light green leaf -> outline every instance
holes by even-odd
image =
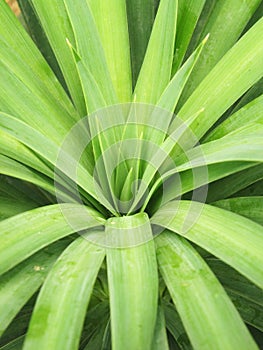
[[[38,171],[51,178],[53,178],[53,173],[49,167],[42,161],[29,149],[21,143],[19,142],[13,137],[2,129],[0,129],[0,153],[3,155],[13,159]]]
[[[214,184],[219,184],[221,181],[212,182],[221,179],[223,183],[225,176],[227,180],[228,176],[236,173],[240,174],[243,169],[247,169],[253,167],[257,163],[239,162],[224,162],[222,163],[214,164],[184,171],[169,178],[164,184],[164,190],[160,187],[154,194],[154,196],[150,203],[149,209],[154,213],[161,204],[163,205],[170,201],[175,199],[193,190],[198,189],[202,191],[202,186],[210,185],[207,188],[203,187],[203,194],[206,196],[207,202],[210,202],[210,197],[220,195],[225,192],[225,188],[229,188],[227,186],[214,191]]]
[[[88,67],[84,64],[83,60],[69,42],[67,43],[72,51],[72,54],[74,58],[76,66],[78,70],[82,87],[83,92],[86,104],[87,111],[90,115],[99,109],[108,106],[99,87],[94,77]]]
[[[159,101],[157,102],[157,106],[165,109],[173,113],[186,83],[201,53],[204,46],[208,39],[207,36],[200,45],[194,52],[180,69],[176,73],[166,88],[161,96]]]
[[[74,158],[74,152],[78,153],[80,146],[77,141],[86,143],[86,139],[81,137],[85,132],[85,129],[81,130],[78,127],[79,135],[79,139],[76,139],[75,148],[70,144],[70,149],[61,149],[52,141],[47,138],[41,133],[24,123],[4,113],[0,113],[0,125],[2,129],[27,146],[56,167],[56,171],[60,170],[66,174],[71,179],[79,184],[81,188],[86,191],[86,195],[90,201],[94,201],[97,196],[94,186],[94,179],[86,169],[82,165],[78,163],[78,160]],[[76,170],[79,172],[76,180]],[[105,206],[109,205],[105,200]],[[60,155],[59,162],[58,159],[58,155]],[[100,200],[103,201],[103,196]],[[59,177],[57,179],[59,182]]]
[[[14,116],[18,119],[22,120],[47,136],[58,144],[62,141],[64,137],[73,125],[74,120],[72,118],[68,118],[67,114],[64,109],[57,108],[56,104],[52,103],[53,98],[47,99],[43,93],[41,98],[36,95],[34,89],[27,86],[24,81],[20,79],[20,77],[12,72],[12,70],[4,64],[4,61],[0,60],[0,72],[1,76],[0,87],[0,96],[1,112],[3,111]],[[37,80],[33,77],[32,79],[37,85]],[[17,65],[23,67],[24,63]],[[16,89],[16,94],[14,94],[14,89]]]
[[[30,74],[35,74],[40,85],[44,84],[52,96],[58,101],[60,101],[61,104],[72,116],[77,114],[70,100],[64,90],[59,83],[51,69],[25,30],[4,1],[1,1],[0,6],[0,20],[1,24],[0,33],[1,38],[7,43],[11,51],[19,57],[21,65],[23,63],[33,72]],[[51,17],[56,16],[57,12],[50,12]],[[58,31],[54,35],[61,35],[62,33]],[[56,4],[51,0],[52,6],[56,6]],[[15,69],[20,70],[19,65]],[[48,15],[47,20],[51,19]],[[58,19],[53,24],[57,23]],[[44,4],[47,4],[46,0]],[[39,0],[38,3],[40,5]]]
[[[158,310],[157,318],[155,328],[153,342],[151,350],[169,350],[169,348],[166,330],[166,326],[164,313],[163,308],[160,304]]]
[[[1,276],[0,281],[0,296],[1,300],[0,311],[0,333],[1,335],[22,307],[38,289],[45,279],[52,266],[62,251],[70,241],[62,240],[61,242],[57,242],[47,248],[42,250],[15,267],[11,270]]]
[[[81,58],[95,80],[102,94],[107,105],[111,105],[118,102],[107,65],[105,56],[98,31],[87,0],[76,0],[73,2],[70,0],[62,0],[65,4],[75,37],[76,45],[69,39],[73,47],[75,47]],[[80,80],[84,79],[80,76]]]
[[[176,180],[178,181],[179,177],[179,173],[194,169],[195,173],[191,175],[196,179],[196,173],[201,174],[196,181],[196,187],[199,187],[209,182],[208,177],[208,166],[220,163],[224,165],[228,162],[259,162],[263,160],[263,146],[262,127],[260,126],[258,134],[256,129],[252,134],[253,127],[244,130],[231,137],[227,135],[223,140],[221,139],[196,147],[188,151],[176,160],[176,167],[171,167],[171,170],[165,171],[165,168],[160,172],[162,175],[155,183],[147,197],[144,204],[143,211],[152,195],[160,185],[164,181],[176,174],[178,175]],[[160,151],[164,151],[165,156],[171,152],[175,143],[174,139],[180,139],[187,135],[189,140],[192,137],[187,126],[183,124],[175,130],[173,137],[167,138],[160,150],[151,160],[151,164],[145,172],[142,179],[147,185],[157,168],[161,166],[165,158]],[[214,173],[214,176],[221,176],[217,173]],[[187,179],[188,185],[191,178]],[[204,183],[197,183],[201,180]],[[155,167],[152,166],[153,163]],[[138,193],[139,198],[140,193]]]
[[[234,212],[238,214],[246,217],[262,225],[263,225],[263,197],[239,197],[235,198],[232,198],[218,201],[212,204],[220,208]]]
[[[70,51],[66,42],[66,38],[75,46],[75,35],[72,28],[71,23],[66,10],[65,5],[63,0],[56,1],[50,0],[30,0],[31,3],[37,15],[58,62],[68,87],[70,94],[79,113],[82,116],[86,115],[86,110],[79,77]]]
[[[103,249],[89,242],[85,238],[80,237],[71,244],[63,253],[57,261],[46,279],[38,298],[33,314],[25,341],[23,349],[27,350],[32,349],[66,349],[71,350],[78,349],[78,345],[85,316],[86,310],[98,272],[104,258],[105,253]]]
[[[132,86],[131,66],[130,57],[130,51],[128,27],[126,8],[126,0],[112,0],[108,1],[100,0],[88,0],[91,9],[99,32],[101,41],[104,51],[111,78],[120,103],[131,102]]]
[[[195,349],[227,349],[231,350],[236,348],[245,350],[250,349],[258,349],[253,339],[246,328],[239,315],[223,288],[203,260],[187,241],[171,232],[166,231],[157,237],[155,241],[157,245],[157,257],[161,273],[163,277],[182,320],[192,344]]]
[[[195,27],[205,3],[205,0],[178,0],[178,16],[177,31],[175,45],[175,49],[173,62],[172,73],[172,77],[176,73],[179,68],[180,67],[184,57],[189,43],[194,31]]]
[[[263,28],[263,19],[260,19],[238,42],[219,62],[215,67],[200,84],[181,109],[178,114],[181,119],[185,121],[197,111],[204,107],[204,113],[196,117],[196,120],[192,123],[191,127],[197,138],[201,138],[205,133],[234,102],[244,93],[258,80],[262,77],[263,73],[262,67],[263,63],[263,38],[261,35]],[[187,143],[188,147],[194,146]],[[173,130],[173,123],[170,128]]]
[[[38,172],[31,169],[10,158],[0,155],[0,174],[9,176],[26,181],[38,186],[52,194],[55,194],[54,184],[52,180]],[[61,199],[68,199],[67,195],[62,192],[58,190],[58,195],[61,195]]]
[[[66,103],[68,98],[66,95],[63,100],[61,95],[59,100],[56,94],[51,94],[52,88],[43,81],[39,77],[30,66],[19,57],[17,51],[10,46],[9,43],[1,39],[0,46],[1,76],[6,79],[1,81],[0,85],[1,91],[4,90],[6,95],[11,94],[5,102],[9,101],[9,109],[13,110],[18,118],[24,119],[36,126],[39,123],[38,118],[44,119],[47,123],[46,127],[47,129],[52,126],[59,132],[69,129],[73,123],[80,119],[72,105],[70,109],[64,101],[65,99]],[[16,106],[18,101],[19,95],[22,102],[34,106],[34,113],[31,112],[31,119],[28,115],[23,115],[21,106]],[[20,85],[20,88],[15,95],[13,91],[15,85]],[[26,97],[26,101],[23,101],[23,96]]]
[[[241,216],[228,211],[205,204],[197,202],[185,201],[173,201],[168,203],[160,209],[157,212],[151,219],[152,224],[159,225],[186,237],[190,240],[227,263],[260,287],[263,288],[263,273],[262,269],[263,261],[262,251],[263,247],[263,231],[262,226]]]
[[[222,139],[216,140],[196,147],[182,155],[176,162],[177,163],[177,171],[179,172],[200,166],[230,161],[241,161],[262,162],[263,158],[263,128],[261,125],[258,131],[253,125],[248,131],[244,130],[244,132],[237,132],[236,134],[228,135]],[[171,170],[172,173],[176,170]]]
[[[248,169],[244,170],[240,169],[237,173],[229,176],[213,183],[209,186],[207,200],[209,203],[212,202],[219,201],[218,200],[227,198],[239,192],[239,196],[256,195],[259,193],[260,196],[262,194],[257,191],[255,193],[251,193],[240,194],[239,191],[240,191],[262,179],[263,179],[263,164],[256,164],[258,165],[252,163],[253,166]],[[233,164],[232,162],[228,164]],[[261,187],[259,184],[259,189]]]
[[[231,47],[235,44],[249,20],[257,8],[261,1],[262,0],[251,0],[249,3],[235,0],[221,0],[216,2],[207,22],[203,28],[201,35],[201,41],[210,32],[210,39],[203,52],[201,55],[200,59],[193,71],[184,93],[183,102],[187,99],[205,77],[212,69],[215,65]]]
[[[28,32],[36,45],[46,60],[65,90],[67,91],[67,87],[61,71],[53,51],[43,30],[35,12],[34,11],[31,3],[27,0],[17,0],[18,4],[21,11],[21,15],[20,15],[19,19],[22,18],[22,23],[25,27]]]
[[[107,250],[107,264],[110,298],[112,340],[112,346],[113,350],[132,349],[142,349],[149,350],[151,349],[157,312],[158,290],[158,278],[154,244],[148,218],[146,214],[138,214],[136,215],[109,219],[106,223],[106,233],[109,240],[109,247]]]
[[[7,219],[0,222],[0,274],[4,273],[42,248],[54,242],[75,232],[102,225],[104,221],[99,213],[92,209],[76,204],[61,204],[48,206],[32,210]]]
[[[136,85],[134,93],[134,101],[139,102],[155,104],[159,99],[170,79],[172,65],[176,27],[177,15],[177,8],[178,4],[177,0],[169,1],[171,0],[161,0],[157,14],[154,23],[151,35],[145,56]]]
[[[263,94],[257,98],[246,105],[233,114],[222,123],[216,128],[205,138],[205,142],[218,139],[251,123],[259,123],[263,124],[263,119],[262,115],[263,109]]]

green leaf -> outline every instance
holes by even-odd
[[[29,210],[33,209],[37,207],[37,205],[35,202],[28,200],[23,200],[23,201],[7,197],[0,195],[0,220],[6,219],[7,218]]]
[[[239,197],[235,198],[232,198],[219,201],[218,201],[212,204],[220,208],[234,212],[238,214],[246,217],[262,225],[263,225],[263,197]]]
[[[85,101],[88,114],[91,114],[102,108],[108,106],[99,87],[95,79],[88,68],[84,63],[83,60],[68,41],[68,44],[72,52],[75,62],[77,68],[79,73],[81,83]]]
[[[23,61],[16,64],[12,61],[12,55],[5,56],[5,61],[1,56],[0,61],[1,82],[0,80],[0,95],[1,111],[5,112],[12,115],[18,119],[22,120],[47,136],[58,144],[63,140],[66,134],[70,129],[73,126],[74,120],[67,112],[56,103],[54,97],[45,92],[48,88],[42,85],[33,74],[26,74],[31,69]],[[14,63],[14,67],[19,71],[18,73],[13,70],[12,63]],[[14,86],[17,92],[14,95]],[[28,75],[29,79],[25,79]],[[1,51],[1,44],[0,46],[0,53]],[[11,60],[9,61],[7,57]]]
[[[45,205],[47,199],[46,197],[47,193],[42,191],[42,190],[35,186],[29,183],[9,177],[4,175],[0,175],[0,192],[2,196],[7,198],[19,201],[25,202],[29,201],[36,204],[37,206],[41,205]]]
[[[63,0],[75,35],[76,44],[69,39],[73,47],[76,47],[76,50],[86,66],[95,80],[98,87],[102,94],[107,105],[111,105],[118,102],[114,89],[108,68],[105,56],[98,31],[87,0],[77,0],[73,2],[69,0]],[[80,77],[80,81],[84,78]]]
[[[238,197],[241,196],[255,196],[257,195],[262,196],[263,194],[263,180],[260,180],[253,183],[249,186],[235,193],[234,196]]]
[[[221,199],[224,199],[235,194],[262,179],[263,179],[263,164],[258,164],[256,165],[252,163],[253,166],[248,169],[239,171],[235,174],[226,177],[219,181],[212,183],[209,187],[208,192],[207,199],[208,203],[217,201]],[[239,196],[245,196],[249,195],[248,193],[241,195],[240,193]],[[257,195],[257,191],[252,195]],[[232,164],[234,163],[229,163]]]
[[[143,209],[144,209],[152,195],[160,185],[164,181],[176,174],[178,175],[176,179],[178,181],[179,177],[179,173],[191,170],[191,172],[196,171],[186,179],[186,186],[193,186],[192,177],[195,182],[195,187],[199,187],[209,182],[208,175],[208,167],[222,162],[223,170],[221,167],[221,175],[230,170],[224,168],[227,162],[238,162],[242,161],[251,162],[261,162],[263,157],[262,148],[263,148],[262,127],[260,126],[258,134],[256,129],[252,134],[253,127],[241,131],[232,137],[226,136],[224,140],[220,139],[194,148],[188,151],[176,160],[176,166],[167,171],[164,170],[160,171],[162,175],[155,183],[147,197]],[[188,135],[188,141],[192,136],[186,125],[183,124],[175,130],[171,138],[167,138],[160,150],[165,150],[165,155],[169,154],[173,148],[175,140],[184,138],[184,135]],[[149,166],[143,177],[144,182],[147,184],[158,167],[164,163],[164,158],[159,150],[151,160],[151,164],[155,164],[155,168]],[[215,178],[220,175],[217,170],[213,175]],[[168,193],[167,189],[165,189],[170,199],[173,193]],[[182,190],[181,184],[183,180],[179,184],[178,190]],[[196,180],[197,172],[201,175]],[[233,171],[236,168],[233,166]],[[211,169],[218,170],[218,168]]]
[[[253,125],[251,128],[235,133],[237,134],[228,135],[222,139],[210,142],[196,147],[190,150],[180,157],[176,162],[177,164],[177,171],[182,171],[205,165],[213,164],[222,162],[233,161],[241,161],[262,162],[263,158],[262,148],[263,150],[263,127],[259,126],[259,133]],[[176,170],[171,170],[171,172],[175,172]]]
[[[158,292],[158,277],[154,243],[152,239],[152,233],[148,218],[146,214],[138,214],[136,215],[109,219],[106,223],[106,233],[109,240],[107,252],[107,265],[110,299],[112,342],[112,346],[113,350],[131,349],[151,349],[157,312]]]
[[[173,113],[180,97],[184,87],[203,49],[209,37],[206,37],[200,45],[194,52],[180,69],[176,73],[166,88],[161,96],[159,101],[157,102],[157,106],[165,109]]]
[[[108,299],[99,302],[94,306],[92,308],[92,298],[89,303],[89,308],[86,317],[82,332],[82,335],[80,343],[80,349],[85,349],[86,344],[88,346],[91,339],[99,333],[101,337],[102,332],[100,332],[103,328],[103,334],[107,328],[106,323],[108,323],[110,311],[109,310],[109,303]],[[93,289],[93,296],[96,289],[96,283],[100,283],[99,278],[99,274],[98,276]],[[100,338],[100,345],[104,340]]]
[[[161,0],[157,14],[154,23],[151,35],[145,56],[136,85],[134,93],[134,101],[138,102],[155,104],[159,99],[165,88],[169,82],[171,73],[175,37],[177,16],[177,7],[178,3],[177,0],[172,1],[168,0]]]
[[[203,52],[198,63],[194,69],[186,88],[183,100],[184,101],[189,97],[199,84],[212,69],[215,65],[234,44],[237,41],[246,25],[262,0],[252,0],[248,3],[234,0],[222,0],[216,2],[207,22],[203,28],[201,35],[201,41],[210,32],[210,39]]]
[[[55,100],[60,102],[71,115],[77,115],[70,100],[64,90],[59,83],[51,69],[25,30],[4,1],[1,1],[0,6],[0,20],[1,24],[0,33],[1,39],[7,43],[11,51],[16,54],[17,58],[19,57],[21,64],[24,63],[35,75],[38,79],[40,86],[44,84],[50,93],[50,96],[53,96]],[[55,17],[58,12],[51,12],[50,15]],[[61,32],[57,32],[53,35],[61,35]],[[54,2],[51,1],[52,5],[56,6]],[[57,24],[56,20],[53,24]],[[15,67],[19,70],[19,66]],[[46,19],[49,20],[50,16]]]
[[[230,291],[227,291],[228,295],[231,297],[232,301],[243,319],[247,324],[249,324],[263,332],[263,309],[262,305],[259,305],[240,296]]]
[[[1,276],[0,281],[0,296],[1,300],[0,311],[0,335],[5,330],[12,320],[22,307],[32,296],[38,289],[44,281],[52,266],[60,254],[69,242],[69,240],[64,240],[55,243],[47,248],[42,250],[18,265],[14,268]]]
[[[175,306],[169,302],[165,301],[164,300],[163,305],[166,320],[167,328],[172,336],[178,344],[178,348],[175,349],[179,349],[186,350],[191,350],[193,349],[190,342],[186,332],[179,315],[175,308]]]
[[[54,184],[52,180],[45,176],[29,168],[10,158],[0,155],[0,174],[2,174],[26,181],[38,186],[54,195],[55,193]],[[64,199],[69,198],[62,192],[58,191],[62,198]]]
[[[186,52],[189,43],[194,31],[195,27],[205,3],[205,0],[178,0],[178,17],[177,30],[174,55],[172,71],[172,75],[174,75],[180,67]]]
[[[81,116],[86,115],[86,110],[79,78],[77,70],[70,51],[66,42],[67,38],[75,47],[75,35],[69,18],[63,0],[56,1],[50,0],[30,0],[36,14],[47,37],[58,62],[64,77],[71,96],[78,111]]]
[[[259,305],[263,305],[263,290],[251,282],[231,267],[220,260],[213,257],[212,258],[208,257],[206,261],[210,268],[211,268],[226,290],[234,293],[237,295],[239,295],[248,300],[250,300]]]
[[[2,129],[27,146],[56,167],[57,173],[59,169],[75,182],[79,184],[81,188],[86,191],[86,195],[90,201],[94,201],[97,196],[95,189],[93,177],[90,174],[74,157],[76,152],[78,156],[79,149],[81,148],[81,141],[86,143],[86,139],[81,137],[86,131],[85,129],[81,130],[78,127],[79,136],[78,140],[80,143],[76,142],[73,148],[71,143],[69,149],[61,149],[51,140],[46,137],[35,129],[24,123],[4,113],[0,113],[0,125]],[[76,170],[79,172],[76,180]],[[55,179],[59,182],[59,176]],[[109,204],[105,201],[105,207]],[[100,197],[101,201],[103,201],[103,197]],[[59,154],[60,156],[58,161]]]
[[[170,201],[175,199],[193,190],[198,189],[202,190],[202,186],[206,186],[209,182],[208,188],[203,188],[203,193],[206,194],[207,202],[210,202],[210,197],[218,195],[225,192],[225,187],[213,190],[214,181],[221,179],[222,183],[230,175],[235,173],[240,174],[241,170],[250,168],[255,165],[255,163],[241,162],[224,162],[222,163],[214,164],[197,168],[184,171],[169,178],[164,184],[164,191],[161,187],[154,193],[154,197],[151,199],[149,207],[151,212],[155,212],[160,205],[160,203],[163,205]],[[220,184],[220,180],[214,183]]]
[[[178,115],[184,122],[197,111],[204,107],[204,113],[197,116],[191,127],[196,137],[200,139],[205,133],[219,118],[230,106],[258,80],[262,77],[263,73],[262,69],[263,59],[263,38],[260,34],[263,29],[263,19],[261,19],[237,42],[219,62],[215,67],[200,84],[181,109]],[[174,126],[172,122],[170,129],[173,131]],[[194,144],[186,143],[189,148]]]
[[[258,97],[263,94],[263,78],[262,78],[256,82],[241,98],[230,110],[232,114],[239,110],[239,109],[243,107],[247,104],[251,102],[252,100],[257,98]]]
[[[164,313],[163,308],[161,305],[159,305],[158,310],[157,318],[155,328],[153,342],[151,350],[169,350],[168,340],[167,339],[166,326]]]
[[[150,36],[154,20],[155,14],[155,0],[126,0],[127,12],[129,31],[130,44],[131,58],[132,70],[133,82],[133,86],[135,86],[144,58]]]
[[[25,335],[21,336],[12,341],[6,345],[2,347],[0,347],[1,350],[22,350],[22,348],[25,336],[23,336]]]
[[[92,209],[76,204],[61,204],[48,206],[32,210],[7,219],[0,222],[0,274],[4,273],[42,248],[54,242],[75,232],[102,225],[104,221],[98,212]]]
[[[0,130],[0,153],[3,155],[13,159],[36,170],[53,179],[53,173],[49,167],[42,161],[29,149],[21,143],[19,142],[13,137],[8,133],[1,129]]]
[[[100,0],[87,0],[90,6],[99,32],[111,78],[120,103],[130,102],[132,93],[132,83],[129,39],[128,26],[125,0],[112,0],[108,1]]]
[[[263,263],[262,251],[263,247],[263,233],[262,226],[248,219],[234,213],[202,203],[187,201],[173,201],[168,203],[160,209],[157,212],[152,218],[151,223],[164,227],[181,235],[200,246],[212,254],[218,257],[234,268],[261,288],[263,287],[263,272],[261,267]]]
[[[38,19],[32,7],[32,4],[27,0],[18,0],[19,7],[21,11],[23,20],[25,21],[26,27],[31,37],[38,48],[56,75],[58,79],[66,91],[67,89],[66,84],[63,76],[53,51],[44,32]]]
[[[109,321],[106,317],[106,319],[103,318],[100,322],[98,326],[96,328],[87,344],[83,349],[84,350],[103,349],[108,349],[110,345],[107,343],[109,330]]]
[[[105,255],[104,249],[90,243],[84,237],[80,237],[71,244],[63,253],[57,261],[46,279],[38,298],[33,314],[23,348],[24,350],[35,349],[66,349],[71,350],[78,349],[78,345],[85,316],[86,310],[98,272]]]
[[[263,124],[263,119],[262,115],[263,107],[263,94],[257,98],[246,105],[233,114],[222,123],[216,128],[205,138],[205,142],[218,139],[251,123],[259,123]]]
[[[157,257],[161,273],[163,277],[182,320],[192,344],[195,349],[232,349],[236,348],[241,349],[258,349],[241,319],[238,313],[222,287],[204,261],[186,240],[170,232],[165,231],[155,239],[157,246]]]

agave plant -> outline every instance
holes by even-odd
[[[23,26],[5,2],[0,0],[0,160],[1,179],[0,186],[0,349],[46,350],[103,349],[123,350],[208,349],[250,350],[259,348],[263,329],[263,181],[263,2],[259,0],[159,0],[19,0],[23,17]]]

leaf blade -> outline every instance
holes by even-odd
[[[193,346],[196,349],[223,349],[221,348],[232,349],[236,347],[244,350],[248,348],[257,349],[256,345],[230,300],[224,290],[211,271],[202,259],[186,240],[170,232],[166,231],[155,239],[157,246],[157,256],[160,269],[171,295],[173,300],[176,305]]]
[[[35,307],[23,348],[28,350],[37,348],[41,349],[54,348],[68,349],[70,350],[77,349],[86,310],[97,274],[102,263],[105,254],[104,249],[90,243],[85,238],[80,237],[71,244],[63,253],[57,261],[48,276],[42,288]],[[87,267],[84,270],[83,266]]]
[[[262,226],[236,214],[202,203],[186,201],[171,201],[156,212],[151,221],[154,224],[160,225],[180,234],[200,246],[227,263],[260,287],[263,288],[263,273],[261,268],[263,259],[261,254],[263,243],[263,233]]]

